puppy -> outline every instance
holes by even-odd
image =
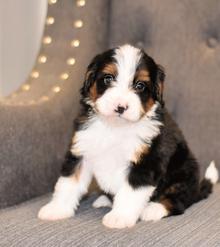
[[[167,216],[181,214],[192,204],[208,196],[218,179],[218,172],[213,161],[208,168],[204,178],[200,183],[199,176],[199,166],[195,158],[189,149],[182,134],[164,106],[163,93],[165,74],[163,68],[142,50],[129,45],[125,45],[107,51],[95,57],[88,67],[84,84],[81,90],[81,99],[82,111],[75,123],[75,129],[71,145],[62,167],[61,175],[56,184],[52,200],[39,211],[38,218],[45,220],[55,220],[67,218],[73,216],[81,198],[85,194],[93,176],[103,191],[113,196],[113,204],[104,194],[94,202],[93,207],[112,206],[112,210],[103,217],[103,225],[112,228],[119,228],[132,227],[139,219],[147,221],[156,221]]]

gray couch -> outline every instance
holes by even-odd
[[[125,43],[129,43],[143,48],[166,68],[167,74],[165,89],[166,105],[183,131],[191,147],[201,164],[201,176],[211,160],[215,160],[220,169],[220,133],[219,129],[220,117],[220,101],[219,97],[220,87],[220,5],[218,0],[135,0],[87,0],[85,5],[83,0],[58,0],[57,3],[49,5],[47,17],[55,17],[55,23],[45,26],[45,36],[50,35],[53,39],[52,44],[42,46],[40,54],[45,54],[48,58],[46,63],[36,63],[35,68],[41,75],[37,78],[30,77],[26,83],[31,85],[31,90],[19,90],[13,95],[1,102],[0,109],[1,126],[0,131],[0,209],[0,246],[189,246],[220,246],[220,184],[216,185],[213,193],[209,198],[194,205],[183,215],[164,219],[156,223],[139,222],[134,228],[123,230],[108,230],[101,225],[101,219],[108,209],[92,209],[91,203],[97,195],[93,193],[83,201],[75,217],[70,219],[57,222],[44,222],[37,219],[37,211],[49,199],[51,191],[57,178],[63,158],[71,138],[73,120],[78,110],[79,89],[82,82],[86,66],[93,55],[110,47]],[[59,77],[64,71],[70,75],[66,81]],[[66,62],[71,57],[75,57],[75,64],[69,66]],[[70,45],[72,39],[79,39],[79,46]],[[74,21],[82,19],[83,23]]]

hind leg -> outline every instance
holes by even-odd
[[[109,207],[111,208],[112,206],[112,200],[110,200],[110,198],[106,195],[103,194],[101,195],[94,201],[92,205],[94,208]]]
[[[144,209],[141,214],[141,220],[148,221],[157,221],[169,215],[169,212],[163,204],[158,202],[149,202],[147,206]]]
[[[172,185],[166,189],[162,192],[160,192],[156,191],[147,205],[142,212],[140,219],[147,221],[157,221],[163,218],[168,216],[173,215],[183,214],[186,208],[190,206],[192,204],[195,197],[195,193],[193,190],[189,192],[189,187],[184,183],[179,183]]]

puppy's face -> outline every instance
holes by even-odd
[[[122,118],[128,121],[136,122],[147,113],[155,103],[157,101],[162,104],[162,95],[163,83],[165,75],[161,68],[156,64],[152,58],[147,55],[144,51],[129,45],[126,45],[107,51],[95,57],[92,61],[88,68],[84,85],[81,91],[83,97],[83,101],[91,106],[97,113],[107,117],[111,117]]]

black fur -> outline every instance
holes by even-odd
[[[78,166],[80,165],[80,162],[82,158],[81,156],[79,157],[76,156],[71,153],[71,151],[68,151],[65,157],[65,160],[62,166],[61,171],[61,175],[64,176],[69,176],[73,174]]]
[[[87,74],[88,76],[84,82],[84,84],[82,88],[81,89],[81,95],[84,97],[81,99],[86,99],[84,98],[88,97],[89,90],[90,88],[97,79],[99,83],[97,83],[98,88],[97,88],[99,93],[104,93],[107,87],[100,81],[102,76],[99,72],[104,68],[106,64],[112,63],[116,61],[115,60],[113,57],[115,53],[115,49],[111,49],[107,51],[94,57],[92,61],[89,65],[87,69]]]
[[[128,182],[134,189],[144,186],[152,185],[156,187],[155,191],[150,200],[163,203],[166,202],[169,206],[168,210],[170,215],[179,214],[183,213],[185,209],[195,202],[207,197],[212,190],[212,186],[211,182],[204,179],[200,184],[199,177],[199,166],[195,158],[191,152],[181,132],[169,114],[164,107],[163,96],[163,86],[165,75],[163,68],[155,63],[154,60],[142,51],[142,58],[136,70],[145,68],[149,71],[150,77],[150,83],[144,92],[139,94],[144,105],[151,96],[154,101],[160,102],[160,106],[157,110],[155,118],[163,123],[160,134],[153,140],[148,154],[143,154],[137,163],[131,163],[128,175]],[[113,48],[100,55],[96,56],[88,67],[87,76],[81,91],[82,101],[81,99],[82,109],[82,113],[79,118],[75,121],[75,130],[77,131],[85,127],[86,122],[93,109],[87,102],[89,95],[89,91],[94,82],[97,81],[97,92],[102,95],[107,88],[103,83],[103,75],[101,71],[106,64],[116,62],[113,57],[115,53]],[[64,176],[72,175],[79,164],[82,157],[75,156],[69,152],[66,157],[61,173]]]
[[[209,182],[211,181],[207,179],[203,179],[200,184],[200,190],[199,195],[197,199],[197,201],[201,200],[208,197],[209,194],[212,193],[213,186],[211,182]]]
[[[199,166],[195,158],[189,149],[185,140],[181,132],[166,110],[165,108],[158,113],[159,117],[164,125],[161,129],[161,134],[153,140],[153,142],[149,152],[147,155],[143,155],[138,164],[131,165],[130,171],[128,177],[129,184],[135,188],[142,186],[152,185],[157,187],[150,201],[159,202],[168,201],[170,205],[169,212],[170,215],[179,214],[183,213],[185,209],[197,201],[207,197],[211,190],[212,186],[209,181],[205,180],[200,184],[199,179]]]
[[[150,74],[150,83],[145,92],[141,93],[140,95],[143,103],[145,104],[145,103],[149,97],[151,97],[156,101],[158,101],[161,105],[162,107],[164,104],[163,98],[163,94],[162,90],[159,89],[163,87],[163,85],[165,78],[165,73],[163,67],[155,63],[155,61],[142,50],[142,52],[143,54],[139,64],[137,70],[141,69],[145,69],[144,68],[148,70]]]

